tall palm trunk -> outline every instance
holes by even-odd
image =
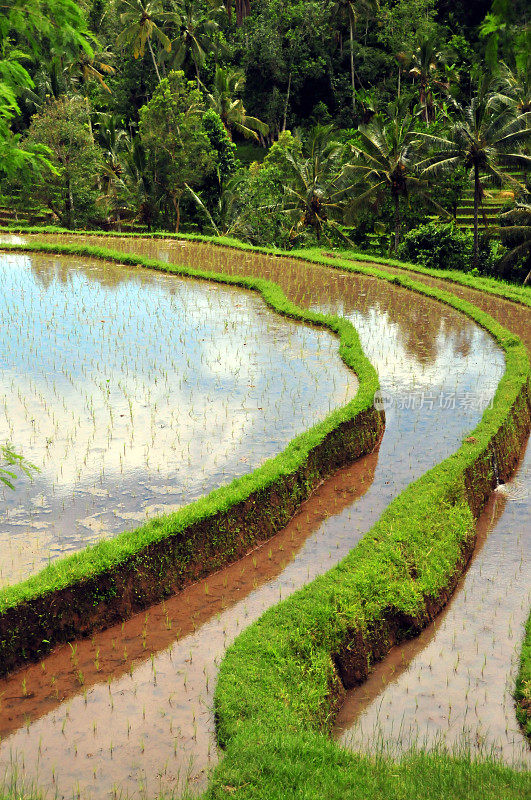
[[[154,54],[149,37],[147,40],[148,48],[152,58],[153,63],[156,73],[159,84],[161,83],[161,77],[159,71]]]
[[[480,190],[479,167],[477,163],[474,166],[474,245],[473,264],[474,268],[478,268],[478,253],[479,249],[478,244],[478,220],[479,210]]]
[[[355,81],[354,58],[354,54],[353,50],[354,42],[354,26],[353,22],[352,14],[349,15],[350,33],[350,62],[351,74],[352,96],[352,105],[354,113],[356,109],[355,90]]]
[[[284,108],[283,121],[282,128],[282,132],[285,132],[287,123],[287,116],[290,98],[291,82],[292,75],[290,70],[287,91],[285,103]]]
[[[395,254],[397,252],[400,240],[400,229],[401,225],[399,205],[399,198],[398,194],[394,196],[395,216],[395,231],[394,250]]]
[[[175,193],[172,196],[175,213],[175,233],[179,233],[180,221],[180,201]]]
[[[68,220],[67,227],[73,230],[75,227],[75,222],[74,203],[72,187],[70,177],[68,177],[67,180],[67,220]]]

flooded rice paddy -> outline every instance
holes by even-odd
[[[376,668],[365,684],[350,691],[336,721],[335,735],[341,745],[360,752],[379,743],[393,756],[414,745],[426,747],[442,746],[451,749],[472,749],[521,766],[531,766],[531,753],[516,720],[513,692],[518,666],[522,633],[529,612],[531,577],[531,508],[528,495],[531,467],[531,453],[528,449],[514,480],[494,492],[478,524],[479,540],[474,558],[450,605],[419,637],[394,650]]]
[[[268,309],[258,295],[217,284],[196,281],[85,259],[74,260],[45,255],[1,254],[0,259],[0,442],[8,441],[40,470],[32,482],[20,481],[13,492],[3,488],[0,503],[0,586],[16,583],[54,559],[141,524],[149,517],[168,513],[249,471],[284,449],[289,441],[354,396],[358,380],[339,358],[337,339],[327,331],[291,322]]]
[[[212,701],[218,665],[228,644],[263,611],[339,561],[352,548],[388,504],[406,485],[451,453],[480,418],[504,369],[502,353],[484,331],[450,308],[369,277],[351,275],[289,261],[192,244],[115,239],[106,245],[218,271],[264,275],[280,284],[290,299],[304,306],[347,316],[357,327],[365,352],[379,371],[387,420],[380,450],[330,478],[302,508],[285,530],[242,560],[120,626],[56,651],[41,665],[34,665],[0,683],[2,706],[0,710],[0,763],[8,777],[16,773],[21,780],[35,781],[50,794],[66,797],[109,798],[113,793],[155,796],[158,791],[201,790],[217,757]],[[482,604],[475,591],[465,593],[475,601],[475,630],[459,640],[463,611],[452,617],[453,603],[444,620],[450,620],[450,642],[439,647],[440,684],[453,673],[457,655],[452,646],[478,651],[466,664],[471,687],[482,681],[481,668],[485,660],[504,684],[521,636],[521,617],[525,602],[521,587],[526,561],[522,527],[519,542],[509,551],[498,542],[488,576],[515,574],[511,589],[504,594],[500,614],[515,621],[492,660],[493,638],[499,630],[483,630]],[[502,711],[499,691],[483,693],[474,713],[483,734]],[[509,761],[522,758],[522,742],[513,722],[507,732],[494,725],[498,748]],[[481,522],[493,515],[492,531],[474,563],[473,570],[508,512],[506,541],[516,539],[512,509],[520,501],[509,494],[504,514],[496,522],[501,505]],[[455,692],[454,718],[462,718],[469,704],[467,692]],[[443,708],[434,710],[433,726],[444,740],[448,727]],[[467,744],[481,751],[485,742],[480,735]],[[403,715],[404,703],[396,703],[397,715]]]

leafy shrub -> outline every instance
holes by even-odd
[[[468,232],[460,231],[453,223],[441,224],[431,222],[412,229],[406,234],[402,243],[399,247],[399,258],[431,268],[440,269],[455,269],[467,271],[472,268],[473,250],[473,236]],[[483,251],[480,255],[480,260],[484,261],[489,256]]]

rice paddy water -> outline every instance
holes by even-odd
[[[21,481],[14,492],[2,488],[0,519],[0,586],[21,581],[53,560],[161,514],[168,513],[245,473],[284,449],[289,441],[355,395],[358,380],[339,358],[336,340],[329,332],[295,323],[270,311],[256,294],[213,283],[193,281],[86,259],[80,261],[44,255],[1,254],[0,259],[0,393],[2,398],[0,442],[8,441],[40,470],[32,482]]]
[[[358,329],[364,350],[379,372],[388,423],[379,451],[340,472],[321,487],[280,534],[241,561],[119,627],[58,650],[41,665],[32,666],[0,683],[2,697],[0,763],[8,775],[32,782],[58,797],[104,798],[113,793],[155,796],[158,791],[199,791],[205,784],[209,769],[217,758],[212,701],[217,669],[228,643],[263,611],[339,561],[352,548],[388,504],[406,485],[458,448],[461,439],[479,420],[505,368],[502,353],[488,334],[464,316],[439,303],[369,277],[347,274],[298,262],[192,244],[123,239],[106,245],[224,272],[259,274],[280,284],[289,298],[297,304],[348,317]],[[452,690],[452,719],[472,718],[479,734],[466,743],[478,751],[492,743],[486,735],[495,716],[500,713],[500,692],[486,693],[477,672],[485,660],[503,683],[509,671],[507,662],[518,648],[523,602],[521,584],[527,556],[520,538],[512,547],[501,546],[514,536],[514,519],[502,515],[508,531],[489,556],[489,537],[471,569],[480,569],[483,553],[489,558],[473,589],[457,596],[475,597],[475,629],[467,615],[465,637],[461,644],[462,613],[454,603],[429,646],[438,646],[436,695],[453,671],[462,648],[475,647],[477,652],[464,668],[476,706],[472,715],[464,677],[445,687],[445,702]],[[498,617],[515,621],[510,635],[492,659],[493,638],[501,635],[497,627],[482,631],[480,588],[486,601],[485,577],[496,583],[497,569],[507,585]],[[494,725],[496,745],[508,761],[523,759],[523,744],[513,726]],[[429,725],[444,739],[449,727],[446,711],[438,709],[429,696],[434,717]],[[429,682],[435,656],[407,685],[414,704],[417,680]],[[439,633],[448,620],[450,643],[439,644]],[[398,702],[397,714],[404,714],[404,702]],[[483,692],[478,703],[477,684]]]

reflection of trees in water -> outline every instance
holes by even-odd
[[[47,290],[54,282],[66,287],[72,283],[72,267],[75,266],[76,273],[82,273],[91,281],[95,281],[105,288],[115,289],[121,284],[130,280],[131,274],[125,271],[122,267],[95,259],[91,259],[80,256],[50,256],[36,253],[30,255],[30,262],[31,270],[37,284]],[[149,280],[149,272],[142,279]]]
[[[334,272],[329,268],[285,259],[253,254],[243,254],[220,249],[217,253],[210,247],[195,243],[179,250],[178,260],[196,267],[206,266],[225,272],[258,275],[269,278],[279,284],[292,301],[302,306],[321,305],[325,297],[332,309],[337,309],[339,313],[350,316],[356,312],[368,315],[371,308],[377,308],[379,312],[387,316],[390,325],[396,326],[404,349],[422,365],[432,364],[437,356],[441,334],[449,341],[456,355],[467,356],[470,351],[474,327],[467,318],[450,308],[428,298],[369,276]],[[150,241],[149,254],[156,255],[156,243]]]
[[[408,275],[414,279],[421,279],[422,283],[451,293],[471,303],[487,313],[499,322],[502,326],[507,327],[521,338],[530,353],[531,351],[531,312],[528,307],[471,288],[456,284],[450,284],[444,280],[424,275],[420,276],[410,271],[386,266],[384,270],[397,274]]]
[[[441,335],[449,342],[456,356],[467,357],[470,352],[474,326],[466,317],[434,300],[369,276],[342,273],[328,268],[283,258],[220,248],[196,242],[186,244],[137,238],[114,241],[99,239],[97,243],[129,252],[133,252],[201,269],[208,269],[230,274],[244,274],[268,278],[279,284],[290,299],[302,307],[321,305],[325,301],[340,314],[351,316],[356,312],[367,316],[373,307],[386,316],[390,324],[396,327],[400,341],[408,355],[416,358],[419,364],[426,366],[436,361]],[[105,287],[114,288],[131,276],[120,267],[77,256],[75,267]],[[65,284],[69,279],[69,258],[32,257],[32,269],[45,286],[55,279]],[[63,237],[60,242],[80,242],[80,237],[71,238]],[[144,272],[141,279],[149,281],[149,273]],[[85,241],[95,243],[95,237],[88,237]]]

